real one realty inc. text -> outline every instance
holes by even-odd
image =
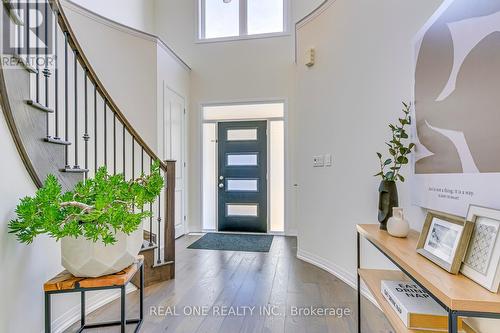
[[[274,305],[256,306],[222,306],[212,305],[210,306],[151,306],[149,309],[150,316],[174,317],[179,316],[203,316],[226,317],[264,316],[275,317],[279,316],[304,317],[332,317],[341,318],[351,316],[352,310],[348,307],[322,307],[306,306],[308,307],[293,306],[287,307]]]

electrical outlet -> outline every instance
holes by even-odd
[[[333,161],[332,154],[326,154],[324,158],[324,163],[326,167],[331,167],[333,163]]]
[[[319,155],[317,156],[313,156],[313,166],[316,167],[324,167],[324,157],[323,155]]]

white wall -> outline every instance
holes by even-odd
[[[0,277],[0,333],[25,332],[31,332],[35,333],[44,331],[44,301],[43,284],[48,280],[65,269],[60,265],[60,245],[55,240],[44,235],[36,238],[31,245],[20,244],[14,235],[8,233],[8,226],[9,221],[16,218],[15,209],[20,199],[26,196],[34,196],[36,188],[26,170],[14,143],[3,114],[0,107],[0,151],[3,157],[0,166],[0,266],[2,267]],[[76,294],[52,296],[52,332],[61,332],[80,318],[80,296]],[[119,296],[119,292],[113,291],[89,293],[87,297],[87,311],[91,312],[108,302],[112,301]]]
[[[292,34],[281,37],[213,43],[196,43],[196,8],[197,0],[182,1],[168,0],[157,0],[155,10],[160,19],[156,20],[156,33],[177,51],[192,67],[190,109],[188,117],[189,127],[189,168],[190,192],[188,214],[190,232],[201,231],[201,161],[201,134],[200,111],[201,103],[214,102],[251,101],[279,98],[288,100],[289,131],[293,131],[294,59],[293,51],[294,47]],[[286,183],[287,191],[290,197],[292,168],[290,164]],[[289,156],[293,156],[293,149],[288,149]],[[294,229],[290,222],[287,229]]]
[[[337,0],[323,13],[298,29],[297,33],[299,62],[297,66],[297,107],[296,158],[299,189],[297,204],[298,221],[305,222],[298,224],[298,255],[338,274],[351,285],[355,285],[356,255],[356,240],[355,225],[359,223],[377,223],[378,185],[380,180],[373,177],[379,167],[375,151],[385,151],[384,143],[389,134],[387,124],[395,121],[400,114],[402,100],[409,100],[411,95],[413,72],[413,36],[441,4],[441,0],[414,1],[410,0],[385,0],[381,1],[361,0]],[[399,184],[400,203],[405,209],[413,229],[421,230],[425,215],[422,209],[411,206],[409,184]],[[362,266],[367,267],[393,267],[390,263],[371,246],[364,242],[362,246]],[[332,152],[334,159],[333,168],[312,168],[312,155]],[[316,47],[317,64],[311,68],[304,66],[301,57],[308,47]],[[493,320],[473,320],[475,326],[482,332],[496,332],[498,323]],[[406,169],[404,173],[408,175],[410,171]]]
[[[154,5],[153,0],[73,0],[71,1],[98,14],[120,23],[142,31],[150,32],[150,33],[154,31]]]
[[[43,283],[61,270],[59,245],[53,240],[43,237],[37,239],[29,246],[19,244],[14,236],[8,233],[7,225],[10,220],[15,218],[15,208],[20,198],[33,195],[36,190],[35,186],[26,170],[16,149],[2,111],[0,109],[0,150],[3,157],[0,166],[0,264],[2,268],[0,276],[0,333],[17,332],[40,332],[43,328],[44,308]],[[54,315],[61,315],[62,310],[59,306]],[[74,302],[69,301],[68,308]]]
[[[162,88],[164,84],[184,96],[189,96],[189,71],[156,36],[141,33],[125,27],[121,27],[86,10],[65,2],[64,6],[67,17],[86,55],[101,81],[120,109],[145,141],[155,151],[162,152],[161,129],[158,125],[158,120],[163,108],[162,99]]]
[[[292,0],[292,15],[294,22],[296,22],[300,20],[309,14],[321,5],[325,0]]]
[[[0,277],[0,333],[23,332],[43,332],[44,324],[44,302],[43,283],[63,270],[60,264],[60,247],[58,243],[46,236],[40,236],[30,245],[19,244],[14,235],[8,233],[7,223],[16,217],[15,208],[22,197],[34,195],[36,188],[26,170],[13,141],[3,113],[0,108],[0,150],[3,157],[0,167],[0,266],[2,267]],[[52,306],[53,332],[59,332],[79,317],[79,295],[62,295],[55,297]],[[113,299],[114,294],[103,292],[93,294],[88,300],[88,306],[90,310],[95,309],[96,304]]]
[[[412,1],[390,0],[377,1],[363,0],[336,0],[327,10],[298,29],[297,108],[296,158],[299,189],[297,204],[298,221],[308,221],[298,224],[299,235],[298,242],[299,254],[322,263],[341,274],[353,284],[355,280],[356,258],[355,224],[360,223],[377,223],[378,185],[380,180],[372,176],[379,169],[375,151],[385,151],[384,141],[389,139],[388,123],[396,121],[401,111],[401,102],[410,100],[412,85],[412,40],[414,35],[439,5],[441,0]],[[406,209],[409,220],[414,228],[420,228],[424,215],[420,208],[410,206],[408,184],[399,185],[400,203]],[[332,168],[312,168],[312,155],[332,153],[334,161]],[[365,265],[389,265],[368,246],[363,246],[363,261]],[[306,68],[301,57],[309,47],[315,47],[317,60],[313,68]]]
[[[141,34],[133,33],[126,29],[117,29],[115,25],[109,25],[106,20],[101,20],[87,11],[72,5],[64,1],[64,9],[73,30],[86,55],[101,81],[121,110],[151,148],[156,149],[157,143],[156,116],[157,112],[156,77],[157,42],[153,39],[144,38]]]
[[[84,14],[81,10],[71,10],[71,5],[65,4],[70,24],[77,34],[84,50],[106,88],[131,122],[155,151],[159,146],[157,122],[157,114],[162,110],[161,89],[163,83],[180,93],[189,96],[189,71],[166,49],[158,45],[157,39],[128,32],[111,24],[97,20],[90,14]],[[0,277],[0,333],[21,332],[42,332],[44,321],[43,283],[64,269],[60,264],[60,245],[51,239],[43,236],[38,238],[29,246],[19,244],[13,235],[8,234],[7,223],[15,217],[15,208],[20,198],[33,195],[36,189],[23,164],[15,147],[3,115],[0,109],[0,148],[3,158],[0,165],[0,263],[2,270]],[[53,298],[53,332],[59,332],[79,318],[79,295],[60,295]],[[90,311],[117,297],[117,292],[98,292],[89,294],[87,306]]]

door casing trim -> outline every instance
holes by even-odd
[[[291,233],[289,220],[292,215],[290,211],[292,207],[291,202],[291,197],[290,192],[286,189],[291,188],[289,180],[290,176],[289,125],[288,98],[265,98],[261,99],[254,99],[232,100],[221,101],[203,102],[199,103],[199,112],[198,125],[199,133],[203,133],[203,124],[233,121],[267,121],[269,132],[269,121],[276,120],[283,120],[284,126],[284,217],[284,232],[275,232],[271,231],[270,222],[270,211],[271,207],[270,200],[270,185],[267,189],[268,195],[268,202],[267,206],[268,214],[268,230],[267,234],[274,235],[287,235]],[[283,117],[254,118],[231,120],[204,120],[203,109],[209,106],[226,106],[237,105],[260,104],[268,104],[270,103],[282,103],[284,107],[284,112]],[[216,230],[211,230],[203,229],[203,223],[204,219],[203,212],[203,197],[204,191],[203,182],[200,181],[200,201],[199,205],[200,213],[200,229],[203,232],[218,232],[218,218],[216,221]],[[199,148],[198,156],[200,160],[200,166],[199,174],[200,180],[203,179],[204,164],[203,157],[203,134],[199,136]],[[270,146],[269,138],[267,143],[268,149],[268,169],[267,171],[269,175],[270,158],[269,160]],[[218,154],[218,150],[216,146],[216,154]],[[218,168],[218,164],[215,166]]]

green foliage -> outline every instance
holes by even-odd
[[[390,181],[399,181],[404,182],[405,178],[400,173],[401,167],[409,163],[408,155],[414,150],[416,144],[412,143],[405,145],[405,142],[409,137],[405,127],[411,125],[411,104],[403,102],[403,110],[404,117],[399,119],[398,124],[389,124],[392,134],[392,140],[386,143],[390,157],[386,159],[383,159],[383,155],[377,151],[377,155],[380,161],[380,172],[375,175],[376,177],[380,176],[383,180]]]
[[[78,183],[73,191],[62,193],[61,187],[54,175],[48,175],[43,187],[39,189],[34,197],[26,197],[22,199],[16,209],[17,219],[9,222],[10,233],[16,234],[19,242],[28,244],[32,243],[35,237],[41,234],[46,234],[58,240],[64,237],[83,237],[94,242],[101,241],[107,245],[116,243],[115,234],[120,231],[130,234],[139,228],[143,219],[151,216],[151,212],[143,209],[153,202],[160,193],[164,185],[160,170],[159,162],[154,162],[149,175],[143,174],[135,180],[125,181],[123,174],[109,175],[105,167],[100,167],[93,178]]]

